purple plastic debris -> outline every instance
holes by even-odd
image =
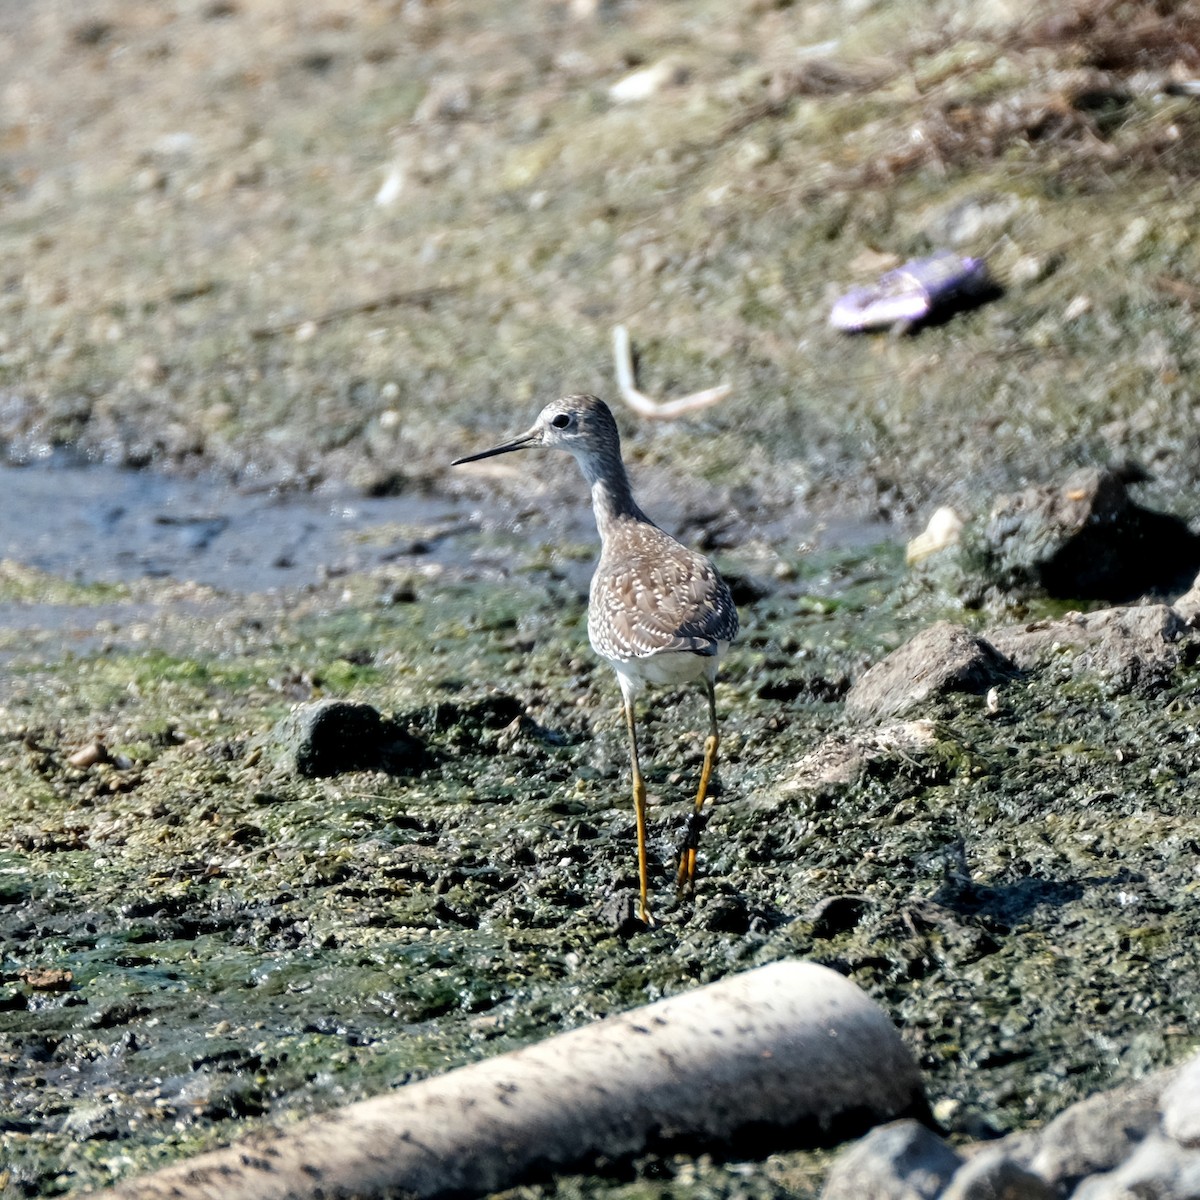
[[[873,285],[853,289],[834,303],[829,322],[836,328],[848,332],[857,332],[894,326],[906,326],[926,319],[937,311],[987,291],[989,283],[986,264],[983,259],[964,257],[948,250],[926,258],[912,260],[885,274]]]

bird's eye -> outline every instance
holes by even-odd
[[[570,415],[565,413],[559,413],[552,418],[551,423],[554,427],[562,429],[567,428],[571,423],[572,419]]]

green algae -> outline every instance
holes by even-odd
[[[69,581],[9,560],[2,560],[0,564],[0,602],[9,603],[34,602],[41,604],[68,605],[93,605],[104,602],[127,599],[131,593],[128,587],[116,584]]]
[[[226,1140],[259,1120],[280,1120],[372,1094],[761,962],[798,954],[847,972],[892,1012],[923,1063],[932,1096],[970,1128],[1011,1129],[1048,1117],[1073,1098],[1183,1054],[1200,986],[1195,919],[1186,902],[1195,848],[1186,796],[1171,783],[1192,768],[1198,749],[1180,715],[1196,708],[1200,675],[1181,667],[1168,704],[1034,676],[1003,689],[998,714],[969,697],[938,702],[931,748],[877,759],[853,782],[797,792],[785,786],[801,757],[841,725],[839,697],[861,666],[946,609],[936,590],[905,585],[895,546],[797,558],[779,585],[742,607],[745,638],[717,688],[725,733],[718,803],[703,844],[703,878],[695,901],[673,902],[666,881],[700,755],[703,703],[689,693],[644,713],[653,869],[662,927],[628,935],[611,922],[609,900],[637,883],[615,685],[586,655],[579,594],[567,601],[536,544],[481,608],[477,581],[424,582],[414,600],[379,606],[384,579],[355,576],[268,608],[228,598],[238,642],[210,647],[198,628],[191,652],[110,653],[27,666],[4,711],[0,1003],[11,1114],[1,1135],[13,1195],[101,1182]],[[334,663],[355,669],[335,686],[388,712],[431,750],[434,765],[411,778],[368,772],[307,781],[281,773],[263,749],[276,719],[295,700],[334,691]],[[604,1177],[570,1177],[533,1188],[538,1194],[815,1193],[824,1160],[792,1152],[759,1167],[652,1156]],[[116,715],[128,762],[72,768],[69,753]],[[811,917],[819,901],[860,896],[842,926]],[[68,985],[39,986],[37,972],[70,972]]]

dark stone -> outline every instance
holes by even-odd
[[[854,928],[860,921],[870,905],[869,897],[848,894],[823,897],[804,915],[811,924],[811,933],[814,938],[827,939]]]
[[[1009,595],[1043,594],[1064,599],[1095,599],[1122,603],[1148,594],[1173,595],[1186,588],[1200,569],[1200,539],[1181,518],[1140,507],[1128,495],[1129,474],[1089,467],[1073,473],[1062,485],[1036,487],[998,498],[973,553],[986,583]]]
[[[384,718],[371,705],[330,699],[300,706],[279,722],[272,735],[282,763],[290,772],[307,777],[326,777],[352,771],[381,770],[391,774],[415,773],[427,766],[425,749],[396,724]]]
[[[883,719],[922,705],[938,695],[949,692],[984,693],[992,686],[1008,681],[1018,674],[1015,664],[988,642],[960,626],[947,622],[940,622],[925,630],[869,669],[848,691],[845,702],[847,714],[864,719]]]
[[[750,924],[750,916],[744,899],[738,896],[717,894],[707,899],[697,912],[697,923],[704,929],[715,932],[723,932],[742,934],[748,931]]]
[[[2,983],[0,987],[0,1011],[23,1011],[27,1009],[29,1004],[28,997],[15,983]]]
[[[775,589],[773,585],[762,577],[729,571],[723,571],[723,577],[730,589],[731,596],[738,607],[750,606],[772,594]]]
[[[479,920],[474,914],[462,912],[451,905],[443,898],[439,897],[433,908],[433,915],[441,922],[458,926],[464,928],[475,929],[479,927]]]
[[[105,44],[110,41],[115,32],[115,26],[108,21],[97,19],[91,19],[80,24],[71,31],[71,39],[77,46],[93,47]]]
[[[837,1157],[831,1169],[822,1192],[822,1200],[931,1200],[939,1195],[964,1161],[946,1142],[916,1120],[902,1120],[877,1127]]]
[[[647,925],[637,916],[637,893],[630,889],[622,889],[609,895],[605,900],[598,915],[599,922],[618,936],[627,936],[645,929]]]

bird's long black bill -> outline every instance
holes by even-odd
[[[538,444],[538,435],[536,431],[530,431],[511,441],[496,447],[475,454],[462,457],[453,461],[451,465],[459,465],[526,448]]]

